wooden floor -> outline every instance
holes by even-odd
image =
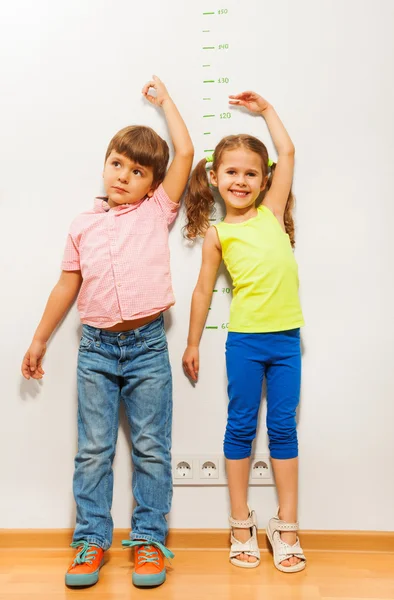
[[[394,600],[394,554],[382,553],[364,553],[308,551],[308,568],[304,572],[296,574],[282,574],[273,567],[271,554],[263,551],[261,565],[256,569],[250,570],[234,567],[228,562],[227,553],[222,550],[177,550],[176,555],[168,569],[166,583],[157,589],[141,590],[133,587],[131,581],[132,564],[130,550],[112,550],[106,553],[108,562],[102,568],[99,582],[93,587],[79,590],[66,588],[64,584],[64,573],[73,555],[72,549],[0,549],[0,600],[58,600],[62,599],[85,600],[114,600],[146,598],[160,600],[284,600]]]

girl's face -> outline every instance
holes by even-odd
[[[217,172],[211,171],[210,173],[211,183],[218,188],[219,192],[227,207],[235,209],[244,209],[250,206],[253,206],[260,193],[265,187],[268,177],[263,178],[261,155],[241,147],[233,150],[229,150],[224,152],[219,166]]]
[[[122,204],[131,204],[139,202],[146,196],[152,196],[154,191],[152,186],[153,180],[153,171],[152,167],[145,167],[133,162],[127,157],[114,151],[112,151],[106,160],[103,173],[104,185],[108,199],[108,203],[110,207]]]

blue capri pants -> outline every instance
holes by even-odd
[[[296,329],[270,333],[243,333],[229,332],[226,344],[226,359],[229,403],[227,424],[224,441],[224,454],[227,459],[242,459],[250,456],[252,443],[255,438],[264,376],[267,384],[267,426],[271,458],[277,459],[290,459],[298,456],[298,444],[296,426],[296,410],[299,403],[301,374],[300,330]]]

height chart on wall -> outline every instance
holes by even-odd
[[[230,39],[231,35],[230,23],[235,17],[235,6],[226,5],[214,2],[202,8],[198,20],[200,29],[199,34],[200,46],[199,53],[201,58],[200,75],[200,117],[200,135],[196,143],[196,148],[199,152],[199,156],[205,156],[207,160],[207,172],[209,169],[215,146],[221,138],[229,133],[229,123],[233,115],[228,103],[228,96],[231,92],[231,70],[234,64],[233,47]],[[222,267],[213,292],[213,297],[206,325],[206,330],[227,332],[229,308],[232,287],[230,278]],[[212,224],[223,219],[224,215],[223,205],[215,192],[216,206],[210,218]]]
[[[205,157],[207,178],[211,168],[215,148],[221,139],[232,134],[251,132],[265,138],[265,125],[263,119],[254,119],[246,109],[229,105],[229,96],[254,87],[258,76],[256,62],[244,58],[257,55],[254,49],[255,39],[246,39],[238,33],[245,30],[248,18],[244,10],[232,0],[225,4],[218,2],[206,2],[201,9],[193,7],[197,32],[194,38],[198,51],[199,63],[195,64],[190,83],[197,95],[194,103],[196,120],[193,125],[195,153],[195,164]],[[173,476],[175,485],[223,485],[227,484],[222,449],[222,442],[226,419],[228,399],[225,360],[225,346],[229,324],[229,316],[233,285],[225,267],[222,262],[212,294],[212,298],[199,349],[199,372],[198,383],[191,388],[176,379],[176,384],[183,386],[176,409],[175,446],[173,456]],[[266,445],[265,435],[260,437],[259,447],[255,447],[250,477],[250,485],[273,485],[273,480]],[[211,186],[215,204],[209,219],[212,226],[222,221],[225,215],[225,206],[216,189]],[[193,413],[193,431],[198,432],[196,437],[184,427]],[[191,285],[195,285],[198,274],[197,268],[191,279]],[[192,246],[195,254],[200,247],[198,243]]]

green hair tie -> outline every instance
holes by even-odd
[[[273,166],[274,162],[272,159],[268,159],[268,166],[271,167]]]

